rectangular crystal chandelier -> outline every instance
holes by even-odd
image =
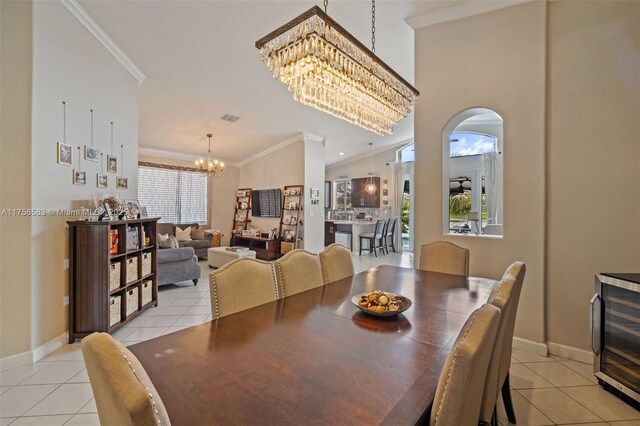
[[[342,27],[318,7],[314,7],[256,42],[256,46],[260,51],[260,57],[274,77],[287,85],[296,101],[328,113],[380,135],[391,134],[395,125],[409,114],[419,92]]]

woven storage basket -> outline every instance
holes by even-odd
[[[109,323],[111,327],[118,323],[121,319],[121,296],[115,296],[110,299],[110,305],[109,310],[110,314],[110,318]]]
[[[294,245],[296,245],[292,242],[281,241],[281,254],[284,254],[294,249]]]
[[[143,281],[141,290],[142,296],[141,295],[142,301],[142,306],[144,306],[152,301],[152,292],[153,284],[151,280]]]
[[[129,316],[138,310],[139,292],[138,286],[128,290],[126,294],[126,316]]]
[[[127,264],[126,269],[126,282],[129,283],[137,280],[138,278],[138,258],[136,257],[132,257],[134,258],[129,258],[126,260]]]
[[[120,287],[121,277],[121,262],[110,263],[109,291],[112,291]]]
[[[151,274],[152,264],[152,253],[143,253],[142,256],[142,275],[143,277],[148,275]]]

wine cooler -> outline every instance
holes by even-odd
[[[640,404],[640,273],[602,273],[596,275],[595,281],[596,287],[596,292],[591,301],[591,348],[594,354],[594,374],[602,386],[638,408]]]

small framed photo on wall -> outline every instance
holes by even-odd
[[[107,155],[107,171],[111,173],[117,173],[117,157],[111,156],[112,155]]]
[[[84,154],[84,158],[85,160],[94,162],[98,162],[99,156],[99,150],[95,148],[85,145]]]
[[[108,185],[108,176],[106,175],[97,174],[97,187],[100,188],[106,188]]]
[[[66,165],[68,166],[72,166],[72,152],[73,146],[65,143],[59,142],[57,145],[57,160],[58,164]]]
[[[124,177],[118,177],[116,183],[116,188],[119,189],[127,189],[128,187],[128,178]]]
[[[85,171],[75,170],[74,168],[73,175],[73,184],[78,185],[86,185],[86,173]]]

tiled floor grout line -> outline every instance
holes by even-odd
[[[564,389],[559,387],[556,389],[558,389],[563,393],[568,396],[573,400],[586,409],[603,422],[607,422],[599,416],[594,412],[587,406],[586,406],[582,403],[563,390]],[[594,384],[592,384],[595,386],[598,386]],[[565,386],[568,387],[570,386]]]

